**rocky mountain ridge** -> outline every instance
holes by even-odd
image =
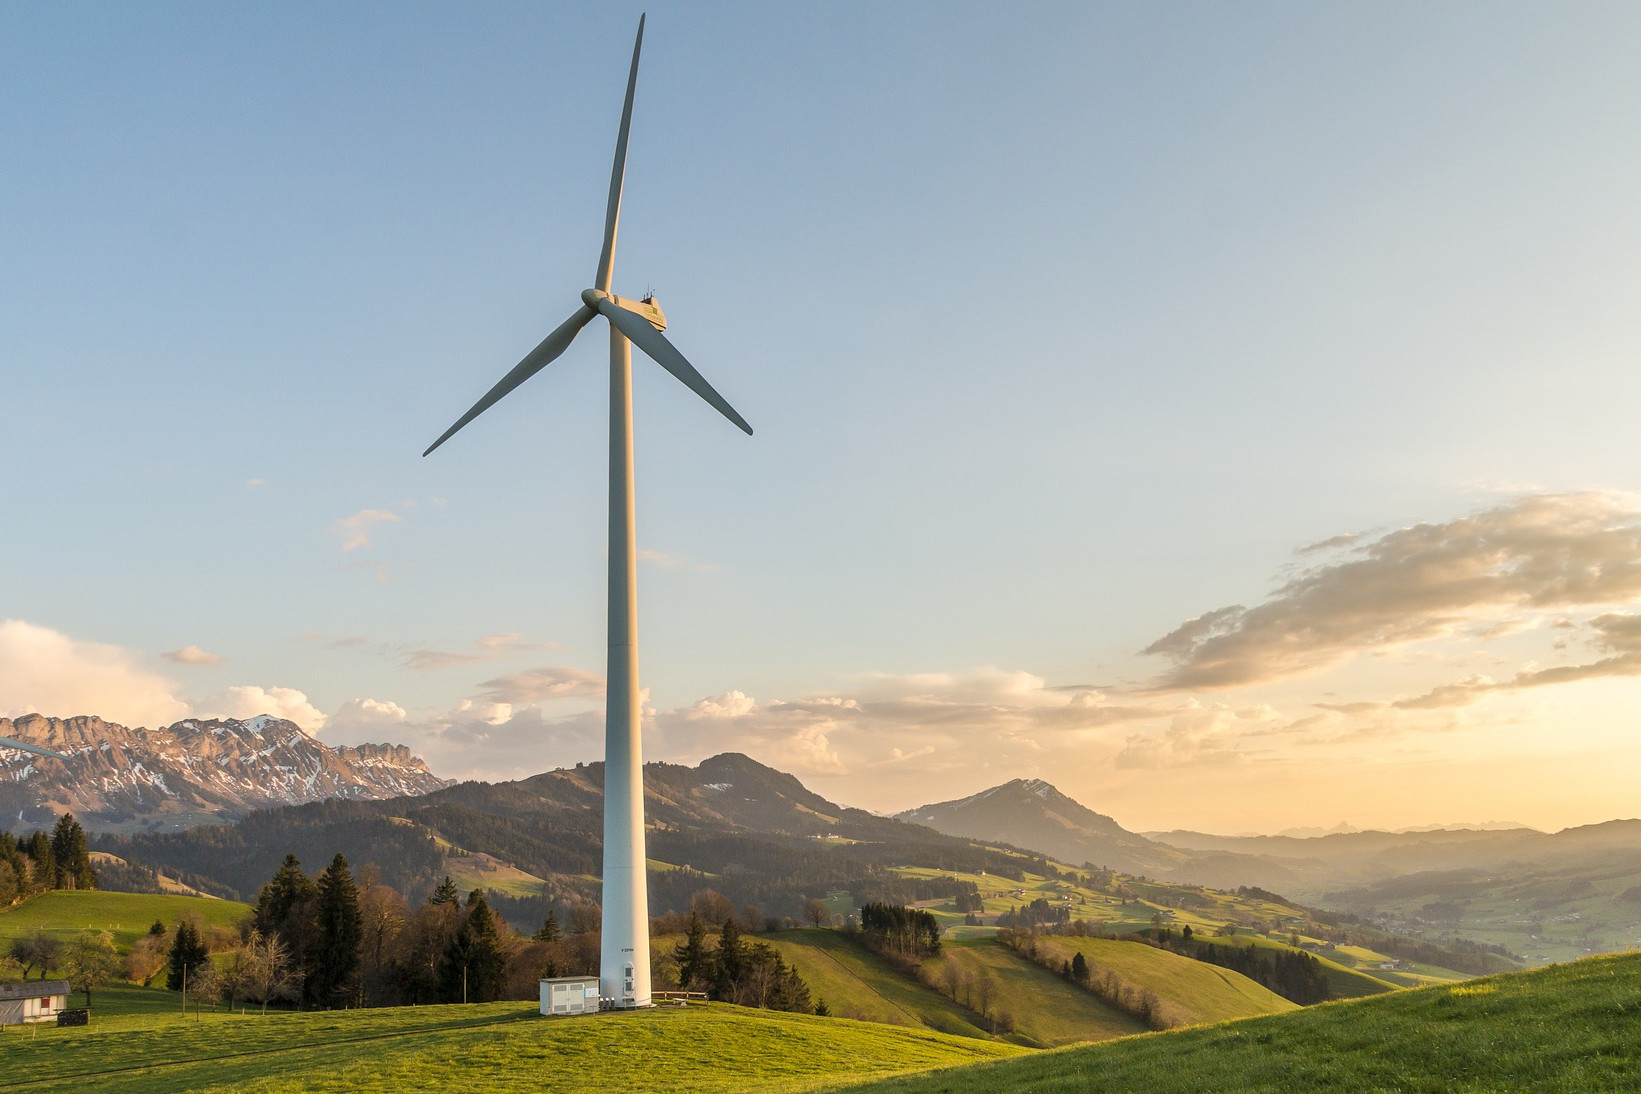
[[[452,784],[434,774],[404,746],[383,743],[333,748],[311,737],[293,722],[265,715],[247,719],[186,719],[161,728],[127,727],[91,715],[62,719],[33,714],[15,719],[0,718],[0,735],[67,754],[66,762],[0,748],[0,814],[6,827],[23,829],[51,823],[58,814],[71,810],[88,829],[110,831],[162,830],[215,820],[231,820],[257,809],[337,798],[376,799],[420,795]]]

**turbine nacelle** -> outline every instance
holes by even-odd
[[[657,331],[665,331],[667,326],[666,319],[658,303],[652,295],[636,301],[618,296],[595,288],[589,288],[581,293],[581,298],[588,307],[599,310],[599,301],[608,301],[616,307],[643,317]]]

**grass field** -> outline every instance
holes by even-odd
[[[800,1092],[837,1084],[840,1077],[869,1078],[1006,1056],[1024,1051],[1001,1043],[867,1023],[747,1010],[720,1004],[571,1018],[541,1018],[532,1004],[510,1003],[296,1014],[175,1016],[152,1013],[77,1029],[42,1028],[37,1035],[0,1034],[0,1053],[8,1063],[7,1088],[25,1091],[75,1090],[101,1094],[267,1094],[481,1090],[491,1094],[539,1094],[544,1091],[620,1088],[638,1094]]]
[[[58,890],[41,894],[11,908],[0,910],[0,946],[17,937],[32,937],[37,931],[66,939],[86,928],[110,931],[120,951],[128,950],[157,920],[172,928],[185,916],[197,915],[205,927],[232,927],[250,908],[239,902],[180,895],[111,893],[94,890],[76,891]]]
[[[1160,997],[1166,1016],[1180,1024],[1200,1024],[1296,1010],[1298,1006],[1239,973],[1139,943],[1097,938],[1048,937],[1040,939],[1038,945],[1058,961],[1067,961],[1080,951],[1097,974],[1109,968],[1125,981],[1151,989]]]
[[[833,930],[806,928],[758,936],[773,945],[787,962],[797,967],[815,999],[824,999],[834,1015],[902,1026],[924,1027],[959,1036],[982,1038],[989,1036],[977,1023],[977,1017],[928,987],[895,970],[888,963]]]
[[[1048,970],[1020,956],[990,938],[972,941],[945,943],[936,957],[925,959],[924,964],[937,979],[946,976],[949,969],[978,981],[981,977],[989,981],[994,997],[991,1003],[997,1014],[1007,1014],[1011,1019],[1017,1039],[1036,1048],[1108,1039],[1144,1032],[1147,1028],[1142,1022],[1102,1002],[1092,994],[1068,982]]]
[[[1589,959],[1564,966],[1323,1005],[1281,1015],[1033,1055],[1021,1059],[866,1084],[844,1081],[832,1088],[836,1094],[977,1094],[1006,1090],[1014,1094],[1129,1094],[1230,1094],[1449,1094],[1453,1092],[1629,1092],[1641,1087],[1641,954]]]

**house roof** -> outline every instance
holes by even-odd
[[[54,980],[0,984],[0,1001],[58,996],[67,996],[71,990],[68,981]]]

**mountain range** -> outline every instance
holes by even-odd
[[[153,729],[128,727],[90,716],[61,719],[32,714],[12,720],[0,717],[0,735],[64,753],[67,760],[45,759],[0,747],[0,814],[14,830],[50,825],[61,812],[73,812],[88,829],[115,832],[165,829],[239,817],[257,809],[337,798],[377,799],[421,794],[449,785],[402,745],[370,744],[332,748],[308,735],[293,722],[264,715],[244,720],[189,719]]]
[[[1641,943],[1641,821],[1615,821],[1549,834],[1530,829],[1335,832],[1319,836],[1221,836],[1182,830],[1136,834],[1039,779],[1017,779],[972,795],[884,817],[829,801],[789,775],[732,752],[689,766],[649,763],[644,773],[652,892],[674,902],[709,884],[742,900],[781,906],[834,887],[911,900],[921,889],[905,881],[905,867],[1002,876],[1048,870],[1047,858],[1078,869],[1104,869],[1174,885],[1262,889],[1412,934],[1477,938],[1548,960]],[[62,763],[0,750],[0,805],[14,828],[43,827],[63,810],[72,810],[107,850],[225,896],[252,896],[289,850],[315,865],[341,850],[352,862],[377,864],[386,882],[412,894],[447,874],[521,900],[596,899],[602,832],[602,764],[582,764],[510,783],[448,783],[399,745],[331,749],[280,719],[188,720],[155,730],[129,729],[98,718],[0,718],[0,732],[70,754]]]

